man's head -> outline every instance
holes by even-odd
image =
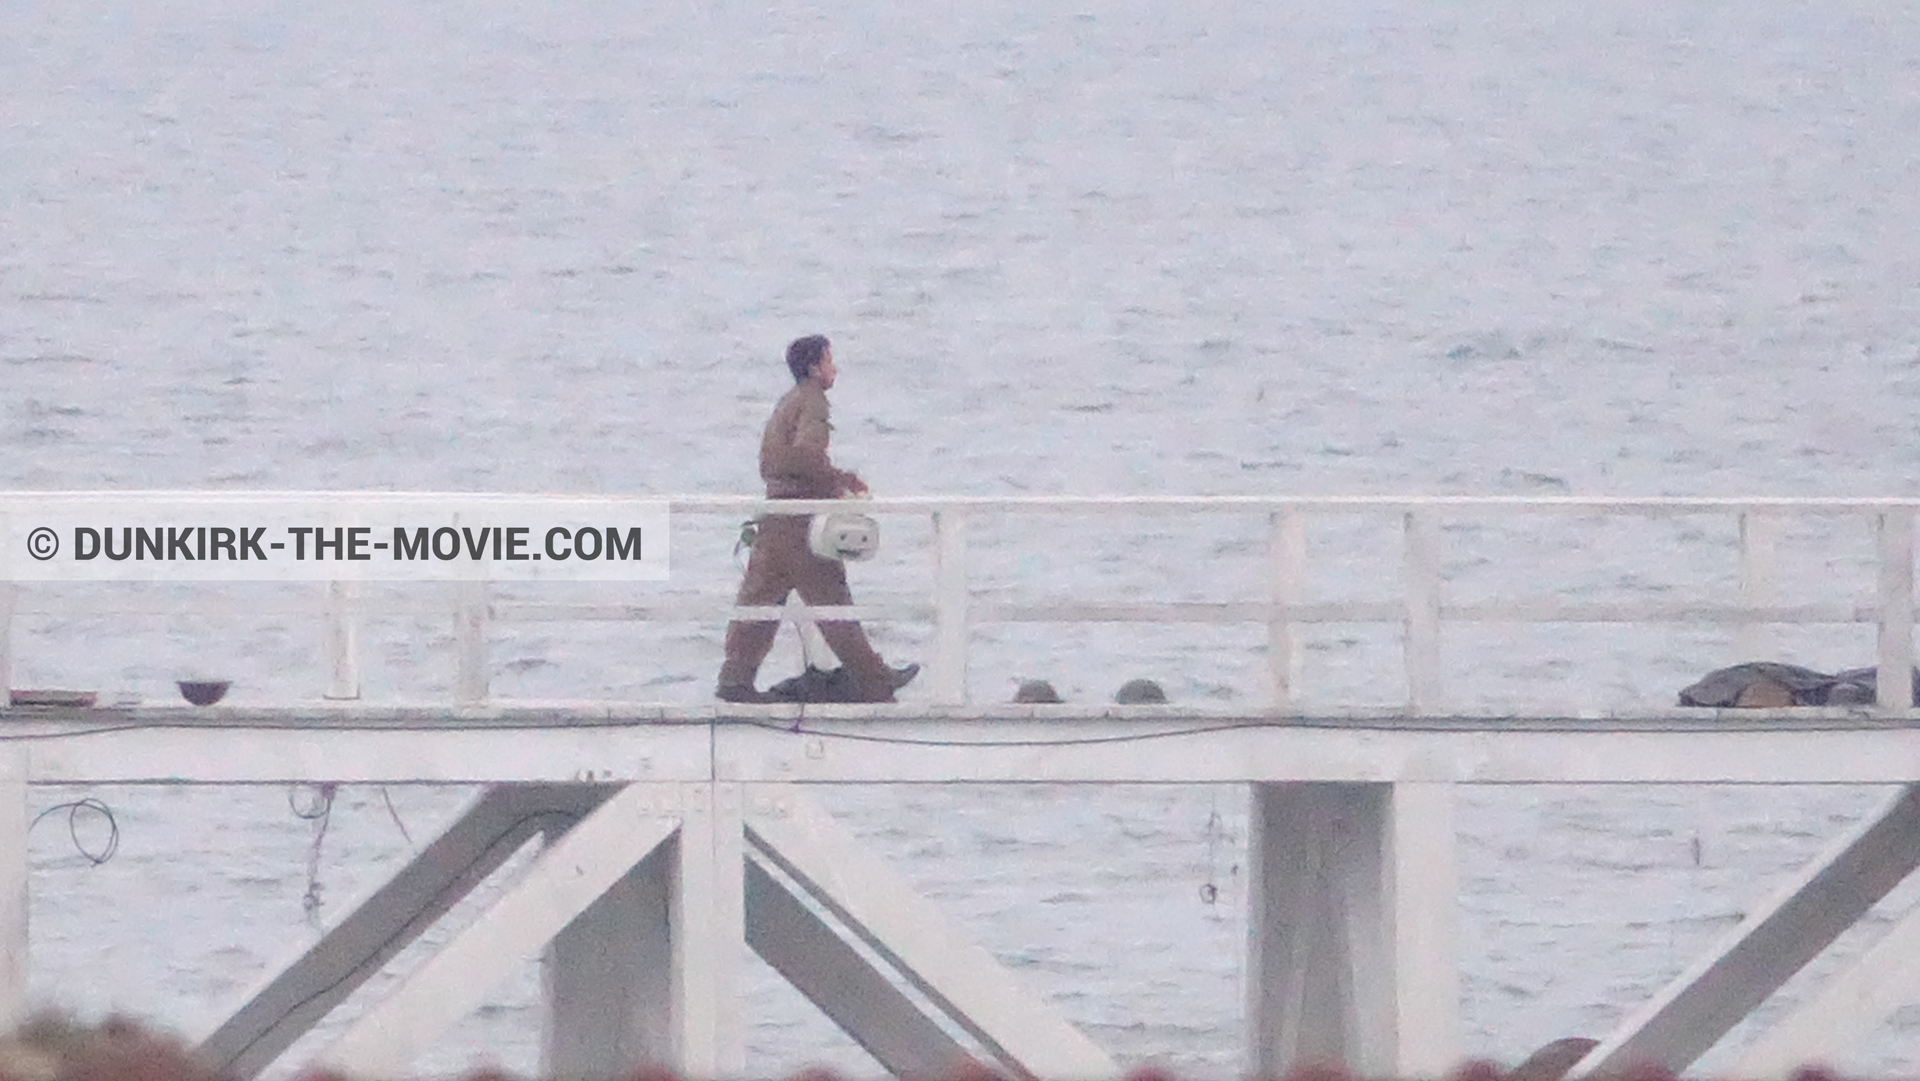
[[[789,345],[786,356],[788,366],[797,384],[812,378],[825,388],[830,388],[837,373],[833,363],[829,338],[817,334],[796,339]]]

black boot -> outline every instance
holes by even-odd
[[[739,704],[763,704],[781,700],[764,692],[759,691],[749,684],[738,684],[734,685],[721,685],[715,690],[716,697],[725,702]]]

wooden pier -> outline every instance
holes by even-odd
[[[1648,1059],[1684,1070],[1920,865],[1920,720],[1905,680],[1883,680],[1884,702],[1856,709],[1684,710],[1665,705],[1492,714],[1448,710],[1438,641],[1451,622],[1725,624],[1747,651],[1776,623],[1872,623],[1882,672],[1912,668],[1914,501],[1594,500],[1170,500],[877,500],[877,514],[933,514],[934,576],[928,600],[860,606],[861,617],[932,620],[931,700],[869,706],[684,706],[655,703],[494,701],[488,691],[487,630],[499,618],[727,618],[725,597],[697,611],[660,606],[494,606],[484,594],[460,593],[457,700],[424,704],[360,700],[355,591],[317,588],[311,611],[328,622],[329,699],[266,705],[12,709],[0,714],[0,993],[17,1009],[28,965],[26,828],[30,784],[479,784],[481,793],[433,842],[234,1007],[201,1048],[240,1078],[259,1073],[526,844],[540,851],[483,913],[365,1010],[320,1054],[320,1063],[367,1076],[394,1076],[526,958],[548,958],[546,1069],[559,1077],[612,1077],[639,1062],[664,1062],[693,1077],[739,1075],[747,1021],[738,1010],[742,943],[753,949],[894,1074],[938,1073],[971,1056],[1035,1079],[1115,1076],[1115,1063],[885,865],[861,849],[807,793],[812,784],[1229,783],[1252,788],[1246,1068],[1263,1073],[1334,1057],[1370,1074],[1437,1075],[1460,1057],[1453,800],[1462,784],[1866,784],[1898,786],[1882,808],[1833,843],[1590,1054],[1581,1073]],[[979,594],[969,584],[965,525],[970,515],[1088,510],[1158,515],[1257,514],[1270,526],[1269,575],[1252,596],[1214,603],[1034,603]],[[1550,597],[1454,604],[1436,550],[1437,526],[1453,515],[1545,515],[1728,516],[1738,522],[1738,590],[1727,598],[1583,605]],[[1016,705],[967,701],[966,659],[972,627],[1005,619],[1068,622],[1250,622],[1265,625],[1272,699],[1260,707]],[[1914,913],[1744,1051],[1734,1070],[1759,1077],[1822,1056],[1920,997],[1920,976],[1907,961],[1920,932]],[[1314,622],[1389,622],[1402,628],[1407,705],[1388,711],[1304,706],[1294,693],[1295,633]],[[1797,516],[1858,517],[1871,527],[1878,566],[1872,599],[1777,604],[1769,568],[1774,530]],[[1306,602],[1303,519],[1317,513],[1376,515],[1402,538],[1397,600]],[[755,500],[674,500],[673,513],[740,515]],[[36,610],[30,587],[0,587],[0,616]],[[835,612],[768,611],[798,621]]]

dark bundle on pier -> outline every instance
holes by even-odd
[[[1769,662],[1752,662],[1715,670],[1679,692],[1679,705],[1690,707],[1729,708],[1773,708],[1819,706],[1871,705],[1877,701],[1877,668],[1855,668],[1831,674],[1795,665]],[[1920,702],[1920,668],[1913,672],[1914,702]]]

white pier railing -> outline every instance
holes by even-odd
[[[489,637],[493,624],[604,621],[721,623],[736,616],[798,621],[838,617],[931,624],[931,650],[924,683],[935,706],[966,705],[970,647],[976,628],[995,623],[1265,625],[1269,709],[1282,714],[1293,708],[1300,631],[1314,624],[1384,624],[1401,628],[1406,709],[1415,716],[1449,712],[1440,645],[1450,626],[1582,624],[1722,626],[1733,630],[1741,659],[1767,659],[1770,628],[1824,624],[1873,624],[1877,629],[1874,660],[1880,671],[1908,671],[1914,662],[1914,518],[1920,499],[1427,497],[907,497],[864,500],[859,508],[887,520],[916,517],[931,520],[932,566],[924,598],[881,597],[846,607],[732,608],[723,594],[634,601],[556,601],[504,598],[484,583],[460,583],[404,600],[370,599],[356,583],[336,582],[299,600],[228,605],[245,613],[294,612],[326,619],[327,698],[354,699],[361,693],[360,622],[369,612],[442,612],[456,622],[457,701],[475,705],[490,698]],[[1029,599],[981,588],[969,563],[969,534],[980,519],[1039,521],[1064,515],[1095,515],[1118,530],[1223,519],[1257,520],[1268,536],[1264,576],[1244,581],[1229,597],[1199,601]],[[1577,536],[1583,527],[1620,519],[1692,519],[1738,530],[1728,572],[1738,585],[1723,595],[1591,601],[1556,593],[1485,600],[1454,599],[1442,564],[1442,533],[1469,522]],[[1854,519],[1873,530],[1877,571],[1871,596],[1781,602],[1775,551],[1782,530],[1837,519]],[[1319,518],[1377,519],[1399,535],[1399,562],[1378,576],[1398,595],[1344,600],[1311,599],[1317,575],[1306,546],[1307,526]],[[0,582],[0,682],[11,683],[16,616],[179,612],[177,598],[99,597],[41,601],[15,584]],[[739,519],[773,510],[804,513],[845,507],[836,501],[768,501],[741,497],[633,497],[634,503],[667,503],[678,517]],[[1907,680],[1889,680],[1880,687],[1880,709],[1897,713],[1913,706]],[[1643,568],[1656,572],[1677,553],[1655,549],[1638,555]],[[1471,560],[1472,538],[1448,541],[1449,555]],[[310,493],[313,502],[359,499],[355,493]],[[137,493],[188,498],[194,493]],[[1565,703],[1570,714],[1591,704]]]
[[[328,700],[196,709],[172,704],[0,712],[0,1016],[22,999],[27,951],[27,787],[38,784],[418,783],[485,786],[468,808],[414,859],[252,991],[200,1046],[236,1078],[268,1067],[526,843],[542,849],[481,915],[347,1024],[320,1062],[368,1076],[393,1076],[530,954],[548,958],[546,1068],[558,1077],[618,1078],[639,1061],[667,1062],[689,1076],[739,1076],[746,1060],[738,990],[744,941],[893,1073],[927,1076],[976,1056],[1027,1079],[1114,1076],[1112,1060],[834,823],[807,791],[814,784],[1029,783],[1224,783],[1250,786],[1246,1071],[1270,1075],[1307,1060],[1342,1059],[1366,1074],[1440,1075],[1460,1054],[1453,793],[1458,784],[1882,784],[1898,790],[1625,1022],[1582,1066],[1603,1071],[1646,1059],[1684,1070],[1920,866],[1920,724],[1906,679],[1880,679],[1881,702],[1869,708],[1727,712],[1656,707],[1601,715],[1574,701],[1526,715],[1475,716],[1449,709],[1441,644],[1451,629],[1479,624],[1730,628],[1742,659],[1765,659],[1772,626],[1871,625],[1881,673],[1913,667],[1913,499],[1247,498],[895,498],[863,505],[875,515],[932,520],[926,595],[831,609],[732,609],[730,579],[710,594],[633,601],[510,596],[467,585],[397,593],[335,582],[261,603],[210,593],[207,612],[299,612],[324,620]],[[741,615],[794,620],[840,616],[931,623],[931,703],[820,707],[492,700],[488,640],[498,622],[722,621]],[[968,701],[967,667],[977,627],[1023,623],[1244,624],[1263,629],[1273,701],[1254,707],[1019,705]],[[1260,534],[1262,568],[1209,600],[1023,598],[970,559],[969,541],[1002,522],[1093,514],[1131,528],[1236,518]],[[1920,996],[1920,914],[1910,914],[1751,1046],[1732,1072],[1761,1077],[1819,1056]],[[1532,536],[1564,564],[1581,562],[1580,539],[1616,520],[1705,522],[1611,560],[1651,572],[1686,562],[1690,600],[1541,586],[1541,595],[1478,597],[1465,587],[1474,561],[1503,557],[1502,537]],[[384,704],[361,699],[361,619],[394,608],[456,616],[457,702]],[[1301,702],[1292,679],[1304,627],[1367,622],[1400,627],[1406,707],[1386,710]],[[0,682],[11,684],[13,620],[126,611],[173,613],[200,595],[0,586]],[[1364,579],[1373,596],[1325,600],[1330,572],[1308,543],[1320,519],[1359,516],[1394,539]],[[672,496],[672,513],[719,527],[753,514],[840,506]],[[1835,521],[1866,525],[1866,553],[1814,544],[1814,572],[1782,573],[1782,538],[1827,537]],[[1501,591],[1538,581],[1520,572],[1497,575]],[[1840,568],[1867,587],[1835,597]]]

